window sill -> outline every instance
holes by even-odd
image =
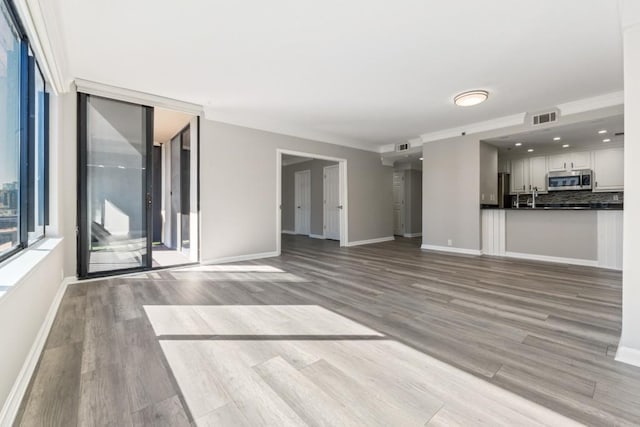
[[[0,299],[9,292],[22,280],[59,245],[61,244],[63,238],[44,238],[32,246],[19,252],[14,256],[6,260],[0,267]]]

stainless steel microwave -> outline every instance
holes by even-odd
[[[548,177],[548,191],[579,190],[592,190],[592,177],[593,173],[592,170],[586,169],[582,170],[578,170],[555,172],[549,172]]]

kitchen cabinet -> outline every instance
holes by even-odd
[[[624,152],[623,148],[610,148],[612,149],[597,150],[593,152],[593,191],[622,191],[624,186]]]
[[[530,191],[537,187],[538,192],[544,193],[547,192],[547,158],[543,156],[538,157],[533,157],[529,159],[530,163]]]
[[[538,191],[542,193],[547,192],[547,158],[542,156],[527,158],[511,160],[511,194],[524,193],[531,193],[534,187],[538,187]]]
[[[510,161],[507,159],[503,158],[499,158],[498,163],[498,172],[501,173],[510,173]]]
[[[568,152],[570,153],[565,153],[549,156],[548,161],[548,171],[560,171],[580,169],[589,169],[591,166],[591,152]]]

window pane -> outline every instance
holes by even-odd
[[[20,40],[15,30],[4,2],[0,2],[1,13],[0,20],[0,256],[11,250],[19,244],[19,196],[20,113]]]
[[[28,236],[30,242],[44,235],[44,198],[45,190],[44,186],[45,182],[44,176],[45,170],[44,166],[45,158],[44,144],[45,142],[44,127],[45,113],[44,115],[45,93],[45,84],[37,65],[33,68],[34,75],[33,108],[34,118],[33,129],[34,137],[29,139],[33,150],[33,156],[30,156],[33,162],[33,166],[31,169],[30,183],[29,187],[32,192],[29,198],[29,231]]]

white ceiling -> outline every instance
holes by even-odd
[[[173,0],[54,0],[56,17],[47,16],[50,24],[57,21],[66,53],[68,77],[90,80],[204,105],[209,115],[229,122],[328,141],[376,149],[381,145],[403,141],[427,133],[523,112],[538,110],[565,102],[622,90],[622,61],[620,28],[616,0],[461,0],[453,1],[397,0],[324,0],[223,1]],[[458,91],[483,88],[492,93],[486,103],[464,109],[452,105],[452,98]]]
[[[532,131],[485,140],[486,142],[498,147],[501,152],[509,152],[514,153],[521,152],[526,153],[529,148],[539,151],[552,151],[561,149],[563,144],[569,144],[568,148],[593,147],[624,143],[624,135],[615,135],[624,132],[624,115],[619,115],[585,122]],[[599,130],[607,130],[606,134],[598,134]],[[557,137],[561,137],[560,141],[553,141]],[[523,143],[518,148],[515,143]],[[603,139],[611,139],[605,143]]]
[[[180,112],[159,108],[154,108],[154,141],[161,143],[167,142],[188,124],[193,117],[192,115]]]

